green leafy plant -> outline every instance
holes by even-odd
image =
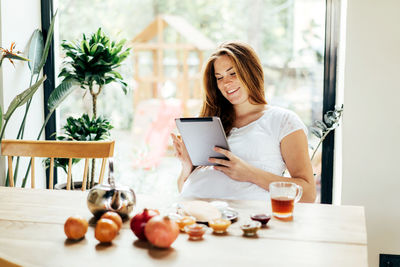
[[[30,42],[28,54],[28,59],[19,55],[21,52],[15,50],[16,44],[12,43],[9,50],[0,47],[1,56],[0,54],[0,67],[4,59],[7,59],[14,65],[13,59],[18,60],[28,61],[28,66],[31,72],[29,87],[12,100],[4,116],[0,108],[0,143],[4,136],[6,127],[12,115],[18,107],[25,105],[26,106],[24,115],[18,131],[16,139],[23,139],[27,115],[28,114],[31,102],[34,95],[42,83],[46,80],[46,76],[41,77],[40,73],[47,59],[48,54],[53,35],[56,13],[56,12],[52,19],[48,32],[45,44],[42,33],[38,28],[33,33]],[[17,157],[14,173],[14,184],[16,183],[19,164],[19,157]],[[9,183],[7,175],[6,186]],[[24,179],[24,184],[26,183],[26,179]]]
[[[64,66],[59,75],[64,78],[61,84],[73,81],[79,84],[82,89],[89,90],[92,97],[92,104],[93,116],[97,118],[97,98],[105,85],[114,82],[118,82],[126,95],[127,91],[127,85],[124,81],[120,73],[115,70],[128,57],[130,49],[124,49],[125,39],[118,42],[111,41],[99,27],[97,32],[92,34],[90,38],[86,38],[84,33],[82,39],[74,43],[64,40],[61,46],[65,53],[66,57],[64,62]]]
[[[87,114],[83,114],[80,118],[67,117],[66,123],[62,128],[64,133],[56,137],[57,140],[64,141],[96,141],[105,140],[109,139],[110,135],[110,131],[113,127],[107,119],[101,116],[97,118],[93,117],[91,120]],[[55,167],[61,167],[67,174],[68,159],[59,158],[54,160]],[[90,181],[87,185],[89,189],[94,186],[93,174]],[[73,159],[72,164],[78,163],[81,159]],[[50,160],[46,158],[46,167],[50,166]],[[94,171],[94,165],[92,160],[92,171]]]
[[[325,139],[328,134],[339,126],[340,120],[341,117],[343,112],[344,106],[342,105],[339,107],[334,107],[336,108],[332,111],[328,111],[325,113],[323,117],[323,122],[322,120],[318,120],[314,122],[313,126],[309,127],[312,134],[319,138],[319,141],[316,147],[313,151],[311,158],[312,161],[319,147]]]
[[[91,120],[88,115],[89,114],[84,114],[79,118],[68,117],[66,125],[64,125],[62,129],[65,131],[65,134],[58,136],[57,139],[67,141],[65,140],[86,141],[92,141],[107,140],[110,136],[110,131],[113,127],[107,119],[101,116],[97,118],[93,117]]]

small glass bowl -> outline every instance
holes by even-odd
[[[185,227],[189,225],[192,225],[196,223],[196,219],[192,216],[184,216],[174,221],[178,224],[180,230],[183,232],[185,232]]]
[[[259,228],[260,230],[262,223],[258,221],[248,221],[246,222],[239,227],[242,229],[244,237],[245,236],[255,236]]]
[[[265,227],[271,218],[271,215],[267,214],[259,213],[255,213],[250,216],[253,221],[257,221],[261,223],[262,227]]]
[[[203,238],[203,236],[207,229],[207,226],[203,224],[199,224],[195,223],[197,224],[191,224],[184,227],[185,232],[189,235],[189,239],[192,240],[199,240]]]
[[[220,218],[218,219],[212,220],[208,222],[208,225],[212,228],[214,233],[221,234],[226,232],[228,227],[231,225],[231,221],[227,219]]]

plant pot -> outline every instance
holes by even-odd
[[[54,189],[59,190],[66,190],[67,183],[57,183],[54,187]],[[77,181],[72,183],[74,183],[74,185],[75,189],[73,190],[81,190],[82,186],[82,181]],[[71,187],[72,189],[72,184]]]

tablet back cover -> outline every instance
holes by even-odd
[[[229,148],[221,121],[218,117],[203,117],[201,118],[181,118],[175,119],[177,127],[181,135],[183,141],[187,149],[193,165],[195,166],[216,165],[209,162],[208,157],[225,158],[225,156],[212,150],[216,146],[218,146],[229,150]]]

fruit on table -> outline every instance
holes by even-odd
[[[112,211],[109,211],[105,213],[100,217],[103,219],[109,219],[113,221],[117,224],[118,228],[118,232],[121,229],[122,225],[122,220],[121,216],[117,213]]]
[[[137,214],[132,218],[130,223],[130,227],[134,234],[141,240],[147,240],[147,239],[144,233],[144,230],[147,222],[153,217],[160,214],[158,210],[152,209],[147,209],[145,208],[142,213]]]
[[[172,220],[167,216],[163,216],[157,215],[148,221],[145,227],[145,235],[150,243],[157,247],[162,248],[166,248],[170,247],[173,242],[175,241],[179,234],[179,228],[176,222]]]
[[[112,241],[116,236],[118,232],[118,228],[117,224],[113,221],[112,220],[103,218],[98,220],[96,225],[95,232],[95,238],[102,243],[108,243]]]
[[[69,239],[76,240],[80,239],[84,237],[86,233],[88,228],[88,224],[87,220],[80,216],[76,215],[72,216],[67,219],[64,225],[64,231],[66,235]]]

